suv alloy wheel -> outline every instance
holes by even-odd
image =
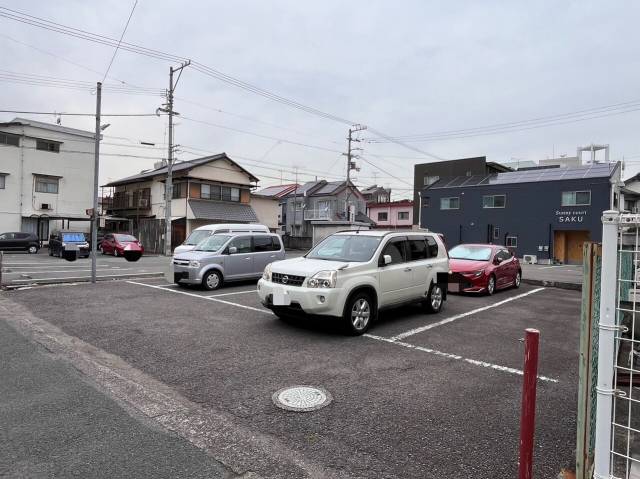
[[[443,292],[441,286],[433,282],[429,290],[427,298],[424,304],[425,304],[427,311],[431,313],[437,313],[441,310],[443,303],[444,298]]]
[[[344,317],[345,325],[350,333],[354,335],[360,335],[365,333],[369,328],[376,314],[376,308],[368,293],[360,292],[352,296],[347,302],[344,312]]]

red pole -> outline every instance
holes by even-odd
[[[523,388],[521,412],[521,423],[519,457],[519,479],[532,479],[532,473],[535,421],[536,392],[538,359],[539,331],[535,329],[525,329],[525,344]]]

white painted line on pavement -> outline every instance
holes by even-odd
[[[13,274],[11,273],[20,274],[39,274],[60,273],[64,273],[87,272],[92,270],[90,269],[68,269],[64,270],[45,270],[23,271],[24,270],[16,271],[4,271],[5,274]],[[96,270],[99,272],[114,272],[113,269],[105,268],[100,268]],[[117,270],[117,272],[124,271],[129,271],[135,268],[123,268]],[[139,271],[144,272],[144,269]]]
[[[258,289],[251,289],[253,290],[241,291],[233,292],[218,294],[208,295],[205,297],[213,298],[222,296],[226,296],[251,293],[256,293]]]
[[[556,265],[552,266],[547,266],[541,267],[538,269],[544,269],[561,268],[567,266],[565,265]]]
[[[218,302],[224,304],[230,305],[245,309],[267,314],[272,314],[269,310],[265,309],[261,309],[236,303],[214,298],[210,296],[206,296],[188,292],[171,289],[164,288],[157,285],[153,285],[132,281],[126,281],[129,283],[156,289],[172,293],[181,294],[202,299]]]
[[[72,276],[70,277],[64,277],[52,278],[46,277],[42,278],[20,279],[10,280],[15,283],[32,283],[40,281],[63,280],[85,280],[91,276]],[[121,278],[123,275],[118,274],[114,275],[102,275],[98,274],[96,278]],[[147,273],[129,273],[129,278],[133,274],[141,276],[153,275],[158,274],[163,272],[151,272]]]
[[[394,341],[398,341],[413,335],[453,322],[471,315],[491,309],[538,292],[543,290],[546,288],[537,288],[492,304],[446,318],[440,321],[410,330],[395,336],[389,339]]]
[[[459,355],[444,352],[433,349],[418,346],[388,338],[369,334],[364,334],[365,337],[415,350],[455,360],[463,361],[470,364],[507,373],[519,375],[523,376],[523,371],[518,369],[469,358],[466,358]],[[538,376],[538,380],[554,383],[558,383],[558,379],[551,378],[544,376]]]

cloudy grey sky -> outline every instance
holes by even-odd
[[[390,136],[409,135],[476,128],[640,100],[640,40],[637,25],[640,14],[639,2],[520,2],[334,1],[190,1],[139,0],[124,41],[193,59],[262,88],[351,121],[366,124]],[[187,68],[176,91],[176,112],[207,124],[179,118],[175,140],[183,146],[178,159],[194,158],[193,152],[227,152],[261,179],[260,186],[290,181],[297,166],[300,182],[317,176],[336,179],[345,175],[345,161],[338,152],[346,148],[347,125],[310,115],[237,88]],[[413,148],[447,159],[484,155],[491,161],[534,160],[562,154],[574,155],[577,144],[610,143],[612,159],[628,158],[625,176],[640,170],[639,110],[622,114],[513,132],[410,143]],[[0,18],[4,71],[94,82],[100,80],[114,52],[112,48]],[[134,0],[24,1],[18,6],[0,1],[0,5],[70,26],[119,39]],[[359,186],[376,182],[395,188],[395,198],[411,197],[413,163],[435,160],[397,144],[361,143],[367,162],[356,176]],[[94,112],[96,98],[89,92],[1,82],[0,109],[77,112]],[[161,158],[166,134],[166,117],[109,119],[103,152]],[[120,50],[115,58],[107,84],[121,81],[138,86],[166,89],[170,63]],[[163,100],[159,97],[104,93],[104,113],[153,113]],[[100,181],[114,180],[153,166],[154,158],[103,156]],[[92,131],[95,119],[64,117],[64,125]],[[157,148],[128,148],[141,140],[157,143]],[[277,139],[321,147],[313,148],[281,142]],[[0,114],[3,122],[14,115]],[[51,117],[36,117],[44,121],[56,121]]]

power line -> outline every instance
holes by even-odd
[[[0,33],[0,36],[4,37],[9,40],[32,49],[46,55],[53,57],[87,71],[100,75],[103,74],[99,71],[82,64],[78,63],[49,51],[40,48],[25,42],[16,39],[4,33]],[[137,86],[133,84],[117,78],[111,75],[108,77],[122,84],[126,85]]]
[[[217,124],[184,116],[181,116],[181,119],[203,124],[214,127],[249,135],[261,138],[304,147],[311,148],[334,153],[342,153],[341,151],[320,146],[298,142],[281,138],[274,137],[240,129]]]
[[[138,0],[135,0],[121,36],[115,49],[106,71],[103,77],[102,82],[104,83],[117,54],[118,50],[126,32],[138,2]]]
[[[0,7],[0,16],[29,25],[100,44],[115,47],[142,55],[166,61],[183,63],[188,59],[175,55],[122,41],[120,42],[106,36],[67,26],[48,20],[4,7]],[[196,61],[192,61],[191,66],[194,70],[236,87],[282,104],[316,116],[344,124],[351,125],[358,123],[339,116],[332,114],[287,98],[231,76],[213,68]],[[375,129],[370,128],[374,135],[379,136],[389,141],[419,153],[439,160],[443,158],[409,145],[402,141],[386,135]]]
[[[463,138],[492,134],[516,132],[531,129],[565,124],[632,112],[640,110],[640,100],[630,101],[572,112],[529,119],[466,129],[451,130],[415,135],[409,135],[398,138],[408,142],[433,141]],[[384,141],[376,139],[367,139],[371,143],[384,143]]]
[[[30,114],[35,115],[50,115],[73,116],[95,116],[95,113],[74,113],[52,112],[21,111],[17,110],[0,110],[0,113]],[[148,114],[101,114],[101,116],[112,117],[156,117],[160,115],[153,113]]]

